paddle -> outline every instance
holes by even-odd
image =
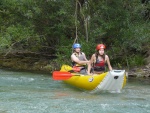
[[[75,75],[77,74],[73,74],[69,72],[58,71],[54,71],[52,74],[54,80],[66,80],[70,78]],[[77,76],[81,76],[79,75],[81,74],[77,75]]]

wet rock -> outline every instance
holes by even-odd
[[[128,76],[131,77],[146,77],[146,78],[150,77],[150,63],[145,66],[143,67],[137,67],[133,69],[130,70]]]

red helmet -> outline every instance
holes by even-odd
[[[106,48],[104,44],[99,44],[96,46],[96,50],[105,49]]]

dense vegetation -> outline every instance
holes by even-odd
[[[111,59],[111,63],[116,66],[128,66],[143,65],[146,52],[150,49],[150,21],[150,4],[149,0],[85,0],[0,0],[0,27],[1,25],[0,34],[0,49],[1,53],[9,54],[9,53],[17,51],[28,52],[32,52],[44,54],[55,55],[57,56],[57,61],[61,64],[66,63],[70,63],[70,55],[72,51],[72,45],[75,41],[81,43],[83,51],[85,52],[88,58],[95,52],[95,48],[96,44],[100,43],[104,43],[106,46],[108,51],[106,51]]]

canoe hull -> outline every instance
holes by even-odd
[[[95,89],[104,78],[105,77],[107,73],[104,73],[100,75],[92,75],[94,76],[88,75],[84,75],[76,76],[76,75],[71,77],[70,79],[66,80],[64,80],[64,82],[79,88],[87,90],[91,90]]]
[[[84,75],[77,73],[73,73],[74,76],[73,76],[66,80],[64,80],[64,82],[71,85],[81,89],[88,90],[94,92],[98,92],[103,90],[114,91],[118,91],[122,89],[126,84],[126,79],[125,70],[113,70],[111,71],[97,75],[98,74],[92,75]],[[67,65],[64,65],[62,66],[60,71],[68,71],[72,69],[73,68]]]

